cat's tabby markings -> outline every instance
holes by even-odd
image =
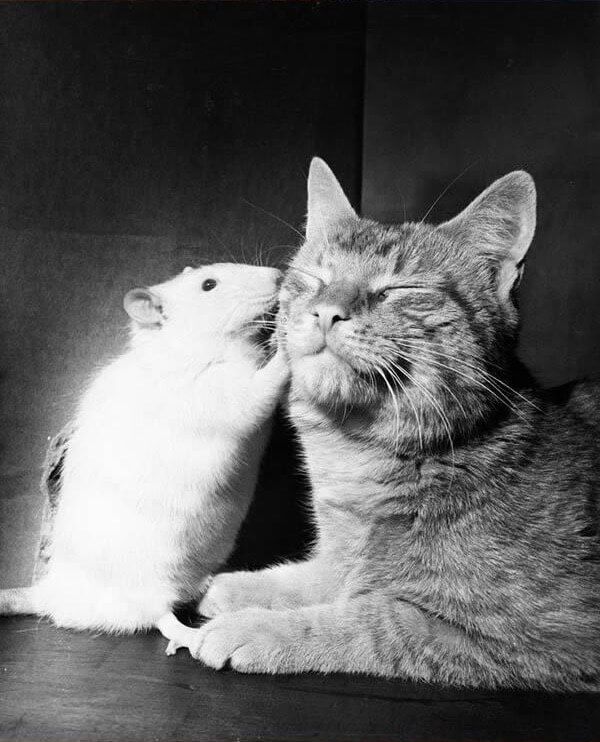
[[[385,226],[356,216],[331,170],[318,159],[311,164],[306,241],[291,264],[282,292],[279,340],[288,353],[292,371],[289,412],[301,440],[312,485],[318,540],[311,559],[251,573],[241,572],[217,576],[200,609],[214,618],[200,630],[193,654],[216,668],[228,663],[244,672],[345,671],[475,686],[539,686],[559,690],[592,688],[600,675],[600,543],[598,534],[599,388],[591,383],[576,384],[556,395],[536,391],[513,356],[518,316],[510,296],[535,229],[535,187],[530,175],[516,171],[495,182],[455,219],[436,227],[425,223]]]

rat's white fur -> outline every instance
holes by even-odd
[[[278,354],[262,369],[263,355],[253,338],[260,315],[273,306],[280,273],[274,269],[228,264],[220,264],[187,271],[143,294],[153,299],[151,320],[142,324],[134,321],[131,348],[101,371],[82,398],[65,462],[60,502],[53,531],[52,554],[47,576],[27,591],[5,591],[0,596],[0,612],[32,612],[50,617],[57,625],[124,633],[157,626],[170,638],[176,625],[169,614],[175,602],[197,598],[208,575],[220,566],[228,556],[252,496],[271,416],[287,378],[287,367]],[[201,290],[207,277],[218,281],[213,291]]]

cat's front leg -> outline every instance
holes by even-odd
[[[333,582],[326,567],[317,558],[301,562],[290,562],[257,571],[242,571],[220,574],[214,577],[208,590],[200,602],[198,612],[204,616],[211,617],[249,607],[278,608],[306,605],[322,602],[327,599],[332,600],[334,592]]]
[[[475,685],[494,684],[501,680],[503,669],[464,632],[402,600],[378,593],[367,593],[350,599],[293,609],[277,610],[249,608],[218,616],[201,627],[189,646],[191,654],[213,668],[219,669],[227,665],[239,671],[253,673],[349,672],[436,682],[447,682]]]
[[[393,664],[385,661],[370,637],[365,637],[339,604],[322,604],[295,609],[273,610],[262,608],[248,608],[216,617],[199,629],[193,641],[188,645],[192,656],[216,670],[228,666],[238,671],[250,673],[300,673],[305,671],[371,673],[390,676],[394,674]]]

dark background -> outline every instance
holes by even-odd
[[[67,422],[89,374],[120,350],[126,337],[121,297],[128,288],[160,281],[187,265],[233,258],[251,263],[260,251],[266,261],[279,265],[297,246],[305,207],[305,179],[311,155],[319,154],[331,164],[353,202],[369,216],[386,220],[420,219],[446,189],[429,214],[434,223],[453,215],[490,182],[513,168],[528,168],[539,186],[539,226],[521,288],[522,327],[521,356],[545,386],[600,371],[600,230],[599,6],[596,2],[496,3],[93,3],[0,3],[0,192],[2,365],[0,369],[0,584],[6,587],[30,582],[42,504],[37,484],[47,439]],[[301,553],[311,532],[303,510],[306,493],[291,434],[280,419],[254,504],[232,564],[258,566],[281,556]]]
[[[185,3],[12,4],[0,6],[2,148],[0,174],[3,303],[0,324],[5,334],[1,399],[0,585],[29,584],[43,503],[37,487],[47,439],[66,423],[89,375],[124,346],[127,324],[121,298],[130,287],[159,282],[186,266],[223,260],[280,262],[294,250],[305,209],[306,176],[311,156],[318,151],[329,159],[358,203],[364,57],[364,8],[360,5]],[[280,419],[265,465],[259,494],[233,564],[255,566],[281,555],[301,552],[308,533],[300,499],[306,488],[297,471],[291,436]]]

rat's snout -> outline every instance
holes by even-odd
[[[279,269],[271,267],[258,266],[253,268],[254,288],[265,290],[272,292],[278,291],[283,280],[283,273]]]
[[[276,289],[280,289],[279,288],[283,280],[283,272],[276,268],[266,268],[265,270],[269,271],[269,276],[274,284]]]
[[[270,293],[278,293],[284,278],[283,272],[276,268],[266,267],[260,267],[261,274],[260,279],[260,284],[264,287],[262,288]]]

